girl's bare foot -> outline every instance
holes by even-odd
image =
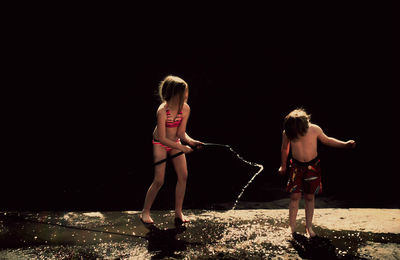
[[[154,222],[150,216],[149,214],[142,214],[144,213],[140,214],[140,219],[142,223],[147,224],[154,224]]]
[[[291,233],[292,234],[296,233],[295,232],[295,227],[290,226],[289,229],[289,230]]]
[[[175,223],[179,224],[186,223],[190,222],[190,220],[185,217],[182,213],[175,213]]]
[[[307,228],[306,226],[305,232],[306,230],[306,234],[307,234],[309,238],[312,238],[316,236],[315,232],[312,230],[312,227]]]

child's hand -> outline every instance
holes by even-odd
[[[183,146],[182,152],[183,151],[184,153],[188,153],[193,152],[193,149],[189,146]]]
[[[193,147],[197,149],[201,149],[204,145],[204,143],[196,140],[194,140],[191,145]]]
[[[286,172],[286,168],[284,168],[281,166],[278,171],[278,172],[280,175],[284,175]]]
[[[349,148],[355,148],[356,146],[356,142],[354,140],[350,140],[346,142],[346,147]]]

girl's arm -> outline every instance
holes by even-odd
[[[201,142],[191,138],[186,132],[186,127],[190,113],[190,108],[188,104],[186,103],[185,103],[182,111],[183,115],[182,121],[177,131],[177,136],[183,141],[193,147],[197,146],[198,145],[203,143]]]
[[[290,148],[290,142],[284,131],[283,130],[282,137],[281,154],[281,165],[278,171],[280,174],[284,174],[286,172],[286,168],[287,160]]]
[[[165,123],[167,119],[165,108],[159,108],[157,112],[157,133],[158,139],[162,144],[175,149],[180,150],[186,153],[190,152],[193,150],[188,147],[181,144],[175,142],[167,138],[166,137],[166,128]]]
[[[320,141],[325,145],[337,148],[354,148],[355,146],[356,145],[354,140],[350,140],[346,142],[336,139],[332,137],[328,137],[319,126],[315,125],[317,130],[317,136]]]

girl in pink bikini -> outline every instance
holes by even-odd
[[[157,111],[157,124],[153,133],[153,149],[154,161],[157,162],[165,158],[169,155],[172,156],[180,152],[189,153],[193,151],[189,146],[181,145],[181,140],[190,146],[195,147],[203,143],[193,139],[186,134],[186,126],[190,112],[190,108],[187,103],[188,95],[188,85],[183,79],[171,75],[164,78],[159,86],[159,94],[162,102]],[[171,160],[177,175],[177,180],[175,198],[175,223],[184,223],[189,221],[182,213],[182,207],[185,193],[187,176],[188,174],[185,154],[175,157]],[[157,194],[163,184],[165,175],[166,163],[155,165],[154,174],[154,179],[147,192],[144,203],[144,207],[140,216],[141,221],[146,224],[152,224],[154,223],[150,215],[150,210]]]

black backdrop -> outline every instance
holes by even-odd
[[[325,6],[303,7],[289,6],[264,10],[254,7],[215,10],[204,13],[161,12],[147,15],[109,13],[58,17],[57,12],[46,20],[39,16],[32,20],[16,21],[8,39],[7,72],[10,77],[5,98],[5,157],[9,167],[2,173],[1,206],[6,209],[140,209],[147,189],[152,179],[152,132],[156,122],[155,113],[159,102],[156,94],[158,82],[168,74],[178,75],[187,81],[190,89],[189,104],[192,110],[187,131],[192,137],[202,141],[229,144],[246,159],[263,164],[266,168],[249,187],[242,199],[249,201],[267,201],[282,198],[282,189],[286,180],[276,174],[280,161],[280,148],[283,117],[294,108],[303,107],[312,115],[312,121],[322,127],[326,134],[342,140],[355,139],[358,145],[354,151],[318,146],[322,157],[325,195],[353,202],[352,206],[369,207],[397,207],[393,146],[394,134],[394,97],[391,62],[392,50],[389,19],[382,7],[354,4],[345,6]],[[207,208],[213,203],[234,201],[240,190],[257,170],[242,163],[221,148],[211,148],[188,155],[189,176],[185,208]],[[175,173],[168,167],[166,182],[155,204],[154,208],[172,208]]]

